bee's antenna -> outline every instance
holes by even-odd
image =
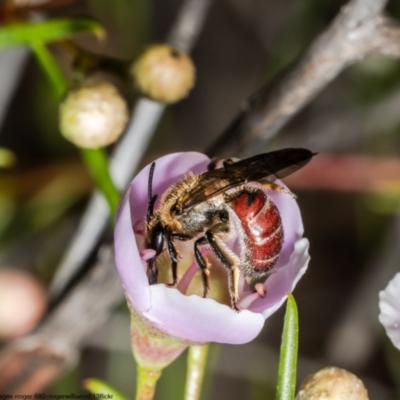
[[[149,174],[148,187],[148,199],[149,203],[151,202],[152,198],[152,186],[153,178],[155,167],[156,165],[154,161],[151,166]]]
[[[149,174],[148,189],[148,202],[147,217],[147,221],[148,221],[153,217],[154,213],[154,204],[158,197],[158,195],[152,195],[152,191],[153,177],[156,164],[154,161],[151,166]]]

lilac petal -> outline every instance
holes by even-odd
[[[137,176],[126,191],[118,209],[115,232],[115,254],[116,264],[128,299],[131,305],[139,311],[149,310],[150,304],[150,296],[148,279],[146,273],[146,263],[141,259],[140,252],[135,239],[133,227],[138,227],[140,223],[145,218],[148,204],[148,196],[147,191],[150,166],[146,166]],[[189,170],[198,173],[205,171],[209,160],[204,154],[190,152],[188,153],[177,153],[169,155],[157,160],[153,183],[154,193],[160,195],[174,182],[184,177]]]
[[[145,226],[144,221],[137,221],[133,226],[134,233],[137,234],[144,235],[145,231]]]
[[[379,320],[384,327],[387,334],[396,348],[400,350],[400,273],[397,273],[384,290],[379,293],[379,307],[380,309]]]
[[[259,292],[247,292],[245,296],[242,295],[242,296],[239,301],[238,304],[239,309],[249,309],[252,303],[260,297],[258,293]]]
[[[114,235],[115,259],[117,268],[121,278],[128,300],[137,310],[142,311],[146,310],[150,308],[150,296],[149,285],[146,273],[146,265],[142,260],[138,249],[131,222],[131,215],[129,201],[130,190],[127,190],[121,202],[118,213]]]
[[[253,302],[249,308],[250,311],[262,313],[265,319],[271,315],[282,305],[286,298],[287,294],[293,291],[297,283],[308,267],[308,263],[310,258],[308,253],[309,243],[305,237],[295,242],[294,251],[290,258],[288,265],[276,270],[268,279],[265,284],[267,289],[267,295],[263,298],[259,297]]]
[[[290,258],[294,250],[295,243],[303,236],[304,229],[299,208],[295,198],[289,194],[272,191],[267,191],[267,193],[272,199],[278,208],[281,216],[284,233],[284,242],[281,253],[275,268],[278,269],[288,264]],[[278,181],[276,182],[285,187],[285,186],[282,182]]]
[[[254,339],[261,330],[264,324],[264,317],[260,314],[253,313],[246,310],[237,313],[228,307],[208,298],[204,299],[196,295],[186,296],[182,294],[176,289],[167,289],[159,285],[154,285],[150,287],[152,306],[149,311],[144,313],[144,316],[153,322],[159,329],[172,336],[200,343],[213,342],[236,344],[240,344],[248,342]]]

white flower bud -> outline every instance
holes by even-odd
[[[161,45],[154,45],[145,50],[134,63],[131,69],[131,73],[136,85],[143,94],[156,101],[167,103],[173,103],[178,101],[185,97],[193,86],[195,78],[195,68],[190,58],[185,52],[165,44]]]
[[[368,394],[361,380],[360,380],[353,374],[343,369],[332,367],[326,367],[307,377],[301,386],[295,400],[368,400]]]
[[[128,108],[125,101],[120,94],[114,85],[108,82],[102,81],[98,82],[87,83],[78,88],[71,90],[61,104],[59,116],[60,120],[60,129],[63,136],[76,145],[85,148],[96,148],[106,146],[116,141],[123,132],[126,126],[128,119]]]
[[[47,307],[47,297],[43,288],[37,280],[29,274],[22,271],[17,271],[10,269],[2,269],[0,272],[0,337],[8,338],[12,338],[26,334],[33,330],[41,319],[45,312]]]

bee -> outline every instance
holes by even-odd
[[[193,241],[194,258],[200,270],[203,287],[203,297],[206,297],[210,288],[209,279],[211,264],[201,250],[205,247],[211,250],[228,271],[228,286],[232,309],[239,311],[237,304],[239,297],[238,292],[239,276],[241,272],[248,282],[264,282],[270,274],[279,257],[284,239],[283,225],[278,208],[263,189],[278,191],[293,195],[291,191],[273,182],[296,171],[308,163],[315,154],[306,149],[296,148],[287,148],[251,157],[243,160],[229,159],[211,162],[207,171],[199,175],[190,174],[167,189],[161,198],[158,208],[154,210],[158,194],[152,195],[152,185],[155,163],[151,166],[148,184],[148,205],[145,229],[145,248],[155,250],[155,255],[147,261],[149,284],[156,284],[158,275],[157,258],[166,250],[171,261],[172,282],[168,286],[177,285],[178,252],[175,246],[175,241]],[[226,242],[233,230],[237,231],[240,244],[240,256],[229,249]],[[232,221],[235,214],[237,223]]]

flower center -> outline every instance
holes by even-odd
[[[202,272],[198,266],[194,259],[193,242],[183,242],[175,241],[175,245],[178,251],[179,257],[178,272],[177,270],[178,280],[176,288],[182,293],[186,295],[197,295],[203,297],[204,291]],[[211,266],[209,276],[209,289],[207,293],[207,298],[211,298],[223,304],[230,305],[230,298],[228,290],[228,276],[226,268],[222,266],[215,256],[210,250],[204,248],[200,250],[208,260]],[[158,282],[167,284],[172,281],[171,266],[171,262],[166,251],[158,258],[157,263],[159,270],[159,277]]]
[[[174,243],[179,255],[179,260],[177,272],[178,281],[176,288],[182,293],[186,295],[197,295],[203,297],[204,291],[202,272],[194,260],[194,246],[193,241],[180,241],[176,240]],[[209,289],[206,297],[211,298],[223,304],[230,305],[230,297],[228,289],[228,277],[227,270],[209,249],[202,247],[201,252],[208,260],[211,266],[209,276]],[[158,276],[158,283],[170,284],[172,282],[171,261],[166,250],[157,258]],[[141,257],[144,262],[153,257],[155,253],[153,249],[144,249],[144,225],[142,221],[138,221],[133,227],[138,247]]]

